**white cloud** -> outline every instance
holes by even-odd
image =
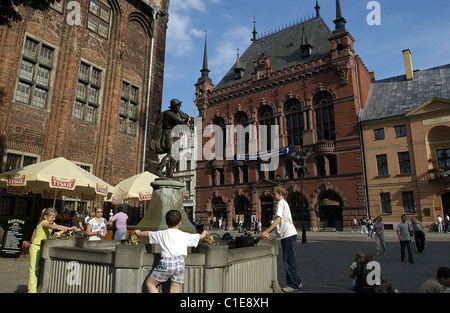
[[[250,44],[251,32],[249,28],[240,26],[230,30],[223,34],[223,38],[220,45],[214,50],[214,57],[209,60],[209,66],[216,75],[223,77],[226,73],[234,64],[236,61],[237,48],[238,50],[239,48],[241,56]]]

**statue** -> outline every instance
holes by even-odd
[[[177,99],[172,99],[170,103],[170,108],[159,115],[156,121],[152,139],[150,143],[150,149],[154,151],[158,154],[162,154],[166,153],[166,155],[157,166],[156,175],[163,178],[162,169],[167,166],[166,175],[169,179],[173,177],[173,173],[179,161],[174,159],[171,153],[171,150],[174,140],[172,136],[172,129],[177,125],[182,124],[186,124],[189,119],[188,115],[180,110],[181,104],[182,102]]]

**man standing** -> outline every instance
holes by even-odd
[[[107,222],[107,226],[108,225],[112,224],[115,220],[115,225],[116,231],[114,236],[114,240],[124,240],[126,239],[127,231],[127,222],[128,216],[123,211],[122,213],[123,209],[124,208],[120,207],[118,209],[118,213],[117,213]]]
[[[414,236],[417,249],[418,252],[421,253],[423,252],[425,245],[425,228],[422,224],[421,222],[417,221],[415,217],[411,217],[411,221],[414,232]]]
[[[83,227],[81,218],[79,212],[75,212],[73,217],[72,218],[72,226],[76,226],[77,228],[75,232],[76,235],[81,237],[82,235],[82,231],[84,231],[84,227]]]
[[[412,251],[412,244],[411,237],[412,227],[406,222],[407,218],[405,214],[404,213],[401,217],[401,223],[398,224],[397,229],[397,235],[399,239],[400,243],[401,251],[401,261],[404,261],[405,257],[405,247],[407,247],[408,253],[409,263],[415,263],[413,258]]]
[[[280,239],[283,252],[283,261],[285,266],[287,287],[281,288],[285,292],[298,292],[302,285],[297,268],[296,251],[297,231],[293,223],[291,212],[288,203],[284,198],[287,194],[286,190],[280,186],[277,186],[273,191],[275,199],[278,201],[277,207],[275,215],[276,216],[275,220],[270,227],[261,233],[260,238],[267,238],[272,230],[276,229],[277,239]]]

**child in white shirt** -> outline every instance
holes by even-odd
[[[180,289],[180,284],[184,283],[184,270],[185,266],[184,262],[187,255],[187,247],[196,247],[200,239],[202,239],[207,235],[207,231],[203,231],[202,234],[192,234],[183,232],[179,229],[181,225],[181,214],[176,210],[170,210],[166,215],[166,223],[169,228],[165,230],[157,231],[144,231],[136,230],[135,233],[137,236],[148,237],[151,244],[159,244],[161,247],[161,259],[159,264],[152,271],[147,281],[147,286],[150,293],[159,293],[157,288],[160,283],[167,281],[170,277],[170,293],[179,293]]]

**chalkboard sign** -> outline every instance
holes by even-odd
[[[26,221],[18,218],[8,219],[8,227],[6,231],[4,236],[3,241],[1,252],[2,257],[11,257],[18,258],[21,252],[22,248],[23,237],[23,233],[25,222]]]

